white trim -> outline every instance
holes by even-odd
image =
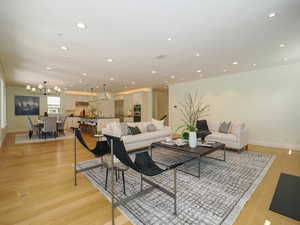
[[[298,144],[279,143],[260,141],[253,140],[249,140],[249,144],[264,146],[268,147],[281,148],[285,149],[298,150],[300,151],[300,145]]]

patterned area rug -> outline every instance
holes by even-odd
[[[133,200],[120,208],[124,215],[128,217],[133,224],[158,225],[188,225],[192,224],[203,225],[226,225],[233,224],[245,204],[257,187],[270,167],[275,157],[274,156],[253,152],[244,152],[240,153],[229,151],[226,152],[226,162],[203,157],[200,162],[201,174],[200,179],[179,171],[177,173],[177,217],[173,213],[173,199],[156,189],[148,194]],[[140,191],[140,175],[131,169],[125,172],[126,192],[127,196],[123,195],[122,182],[116,183],[116,189],[117,197],[121,199]],[[83,173],[89,181],[109,199],[111,199],[110,190],[110,178],[108,182],[108,191],[104,191],[105,177],[105,169],[97,168]],[[157,148],[153,150],[153,159],[168,164],[183,158],[187,156]],[[173,192],[173,171],[170,171],[151,179]],[[184,165],[179,168],[195,174],[198,172],[198,161],[194,160]],[[96,159],[79,163],[77,168],[83,168],[97,163]],[[212,157],[223,158],[223,151],[218,151],[208,155]],[[146,189],[147,184],[143,185]]]

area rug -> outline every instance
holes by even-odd
[[[15,137],[15,144],[19,144],[36,143],[44,142],[55,141],[67,139],[74,138],[74,134],[70,131],[65,131],[65,135],[62,135],[56,138],[50,136],[48,137],[47,135],[47,139],[39,138],[38,135],[33,135],[31,139],[29,138],[28,133],[16,134]]]
[[[226,162],[203,157],[200,162],[201,174],[200,178],[195,177],[179,171],[177,173],[177,217],[173,213],[173,199],[156,189],[148,194],[130,201],[126,205],[119,208],[124,215],[134,224],[138,225],[142,224],[149,225],[189,225],[194,224],[201,225],[232,225],[245,204],[260,183],[270,167],[275,157],[275,156],[252,152],[245,151],[241,153],[227,151]],[[136,193],[140,191],[140,177],[138,173],[130,169],[125,174],[126,192],[127,196],[123,195],[122,182],[116,183],[116,188],[117,198],[121,199]],[[110,188],[108,184],[108,190],[104,191],[105,177],[105,169],[101,168],[97,168],[92,170],[84,172],[84,174],[90,182],[110,200],[111,199]],[[187,157],[183,155],[179,157],[178,153],[156,148],[153,152],[154,159],[167,164],[176,161],[180,158]],[[151,179],[156,182],[172,191],[173,185],[173,171],[169,171]],[[183,165],[180,169],[197,174],[198,168],[198,162],[195,160]],[[82,168],[93,165],[98,162],[96,160],[90,160],[78,164],[77,167]],[[209,155],[209,156],[222,158],[223,154],[220,150]]]

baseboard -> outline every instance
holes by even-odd
[[[294,144],[277,143],[264,142],[264,141],[249,140],[249,144],[264,146],[268,147],[281,148],[285,149],[298,150],[300,151],[300,145]]]

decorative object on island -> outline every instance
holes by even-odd
[[[43,81],[43,84],[39,84],[37,88],[35,87],[30,86],[32,85],[26,85],[26,90],[32,93],[36,94],[45,95],[45,96],[48,95],[59,95],[61,92],[61,88],[60,88],[56,86],[55,85],[52,91],[52,89],[47,87],[47,81]],[[39,90],[39,92],[36,91]]]
[[[35,96],[15,96],[15,115],[39,115],[40,113],[40,98]]]
[[[175,133],[177,133],[180,129],[182,132],[182,137],[189,140],[189,144],[191,148],[192,146],[196,147],[197,143],[196,126],[197,120],[206,116],[209,110],[209,105],[205,104],[202,100],[203,100],[203,96],[198,96],[197,91],[193,96],[191,93],[187,93],[185,96],[184,102],[179,104],[179,108],[182,115],[181,121],[184,123],[176,129]]]

